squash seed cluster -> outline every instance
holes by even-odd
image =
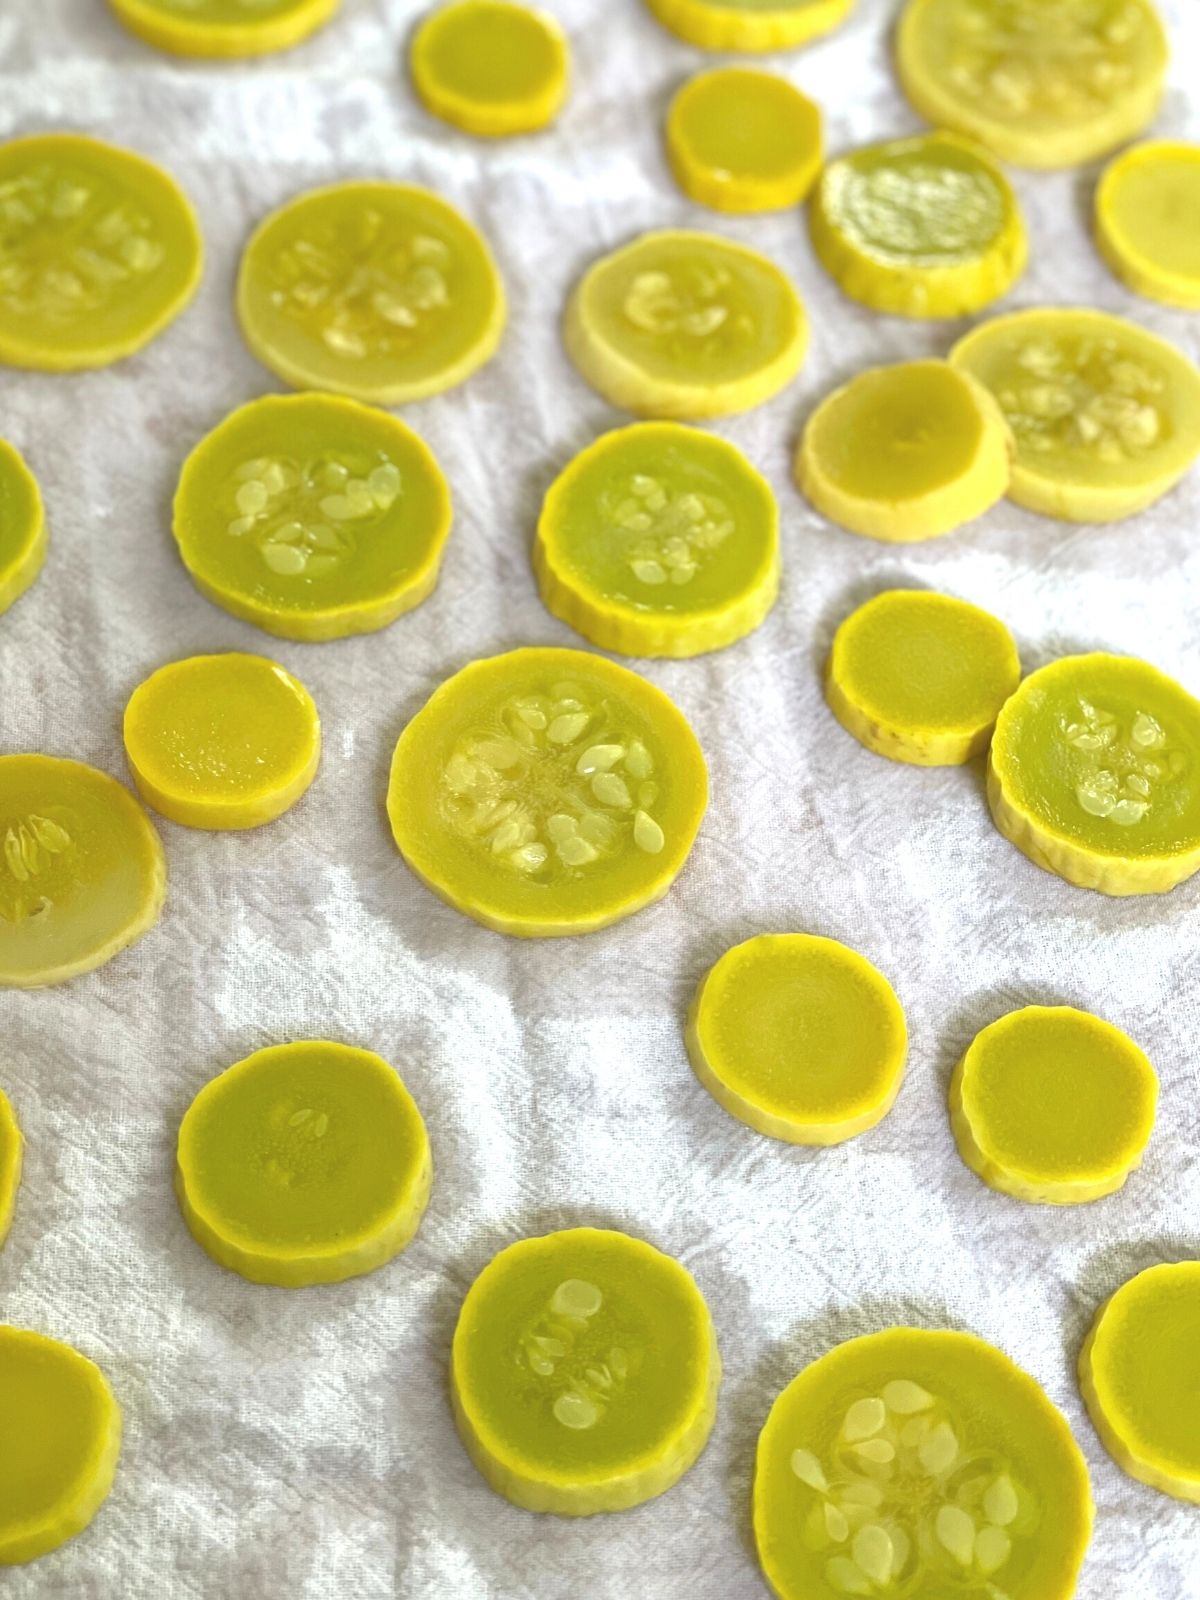
[[[595,1337],[586,1337],[592,1332],[590,1324],[603,1305],[603,1295],[597,1286],[585,1280],[568,1279],[558,1285],[543,1315],[521,1339],[519,1360],[554,1392],[552,1415],[564,1428],[582,1432],[597,1425],[611,1400],[623,1390],[630,1368],[630,1354],[619,1346],[610,1347],[602,1358],[594,1353]]]
[[[663,829],[652,813],[659,796],[653,759],[643,740],[621,733],[606,702],[589,704],[582,686],[564,682],[553,686],[548,693],[516,696],[502,707],[495,726],[460,737],[441,775],[448,815],[455,829],[500,863],[528,877],[573,874],[615,855],[627,838],[648,855],[660,854],[666,844]]]
[[[846,1411],[828,1469],[810,1449],[796,1448],[791,1457],[792,1470],[807,1491],[804,1531],[810,1549],[829,1552],[824,1570],[827,1581],[838,1594],[857,1596],[920,1594],[922,1574],[930,1574],[977,1600],[1009,1600],[997,1581],[1012,1552],[1014,1538],[1033,1530],[1035,1509],[1004,1463],[991,1452],[969,1452],[947,1407],[920,1384],[901,1378],[887,1383],[880,1394],[855,1400]]]
[[[386,454],[379,451],[372,464],[351,462],[328,453],[304,463],[284,457],[263,457],[245,461],[235,471],[230,482],[229,497],[234,514],[227,524],[227,533],[234,538],[253,537],[265,564],[275,575],[319,578],[344,565],[357,548],[357,536],[380,524],[403,491],[400,470]]]
[[[53,901],[40,892],[45,877],[56,858],[66,855],[72,848],[72,837],[61,824],[39,814],[31,814],[11,824],[5,832],[2,851],[3,875],[7,880],[0,895],[0,920],[14,925],[44,915],[53,908]]]
[[[1166,380],[1147,363],[1130,359],[1115,339],[1085,337],[1070,347],[1062,340],[1035,338],[1023,344],[1016,358],[1017,377],[998,389],[997,397],[1021,449],[1040,454],[1064,450],[1112,465],[1143,457],[1164,439],[1166,428],[1161,402]]]
[[[823,201],[833,222],[879,258],[914,265],[933,266],[984,250],[1004,229],[1007,207],[1000,185],[982,165],[972,172],[922,159],[902,160],[883,165],[847,160],[831,164],[824,181]]]
[[[1045,116],[1064,119],[1081,119],[1107,109],[1113,97],[1129,87],[1134,80],[1137,36],[1148,26],[1143,12],[1128,0],[1045,0],[1033,7],[1025,0],[977,0],[941,12],[938,23],[950,33],[948,78],[960,95],[975,104],[983,114],[1003,119]]]
[[[280,249],[271,264],[269,298],[274,307],[320,339],[335,356],[353,361],[396,356],[408,351],[434,318],[444,318],[453,305],[448,279],[454,255],[447,242],[426,232],[414,233],[404,222],[369,206],[351,218],[341,214],[309,236],[299,236]]]
[[[637,580],[645,585],[683,587],[693,578],[706,556],[735,532],[735,523],[725,502],[718,497],[693,490],[672,494],[657,478],[641,473],[631,475],[609,499],[602,511],[611,533],[628,541],[627,565]]]
[[[109,184],[62,162],[40,160],[26,171],[0,181],[0,295],[6,308],[17,316],[70,321],[98,312],[134,281],[153,271],[165,256],[152,216]]]
[[[737,303],[733,274],[723,265],[695,261],[673,270],[662,268],[636,273],[623,300],[624,317],[640,332],[663,338],[673,353],[708,354],[753,340],[756,325],[748,307]]]
[[[1107,819],[1120,826],[1133,826],[1148,813],[1155,797],[1184,771],[1187,763],[1181,751],[1167,749],[1167,735],[1157,719],[1139,710],[1124,727],[1116,715],[1081,699],[1076,719],[1064,721],[1062,737],[1070,748],[1075,798],[1088,815]]]

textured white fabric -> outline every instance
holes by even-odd
[[[323,714],[327,753],[319,782],[291,815],[262,832],[222,837],[162,825],[172,880],[162,926],[102,971],[51,993],[0,995],[0,1074],[29,1138],[26,1174],[0,1270],[0,1318],[71,1340],[104,1366],[124,1407],[127,1434],[115,1493],[85,1537],[0,1583],[11,1600],[530,1598],[534,1600],[752,1600],[763,1593],[747,1526],[752,1449],[771,1400],[799,1368],[842,1338],[900,1321],[974,1329],[1028,1368],[1067,1412],[1092,1469],[1099,1514],[1081,1600],[1188,1600],[1200,1591],[1200,1514],[1130,1481],[1108,1460],[1084,1416],[1072,1369],[1100,1299],[1145,1264],[1200,1253],[1200,1141],[1195,1068],[1200,878],[1167,897],[1115,902],[1069,887],[1032,867],[989,824],[980,767],[930,772],[890,765],[859,748],[824,709],[818,672],[836,622],[861,599],[894,582],[929,585],[990,606],[1015,629],[1027,668],[1073,648],[1103,646],[1145,657],[1200,689],[1198,478],[1129,525],[1073,529],[1005,506],[955,538],[905,550],[870,544],[823,524],[789,483],[789,454],[814,400],[867,363],[947,350],[958,329],[869,316],[843,299],[814,262],[800,214],[719,220],[684,202],[665,171],[657,130],[671,91],[702,58],[658,28],[635,0],[559,0],[575,53],[575,96],[556,131],[511,143],[479,144],[425,117],[401,70],[411,0],[349,0],[334,26],[294,53],[247,66],[176,63],[125,34],[100,0],[7,0],[0,11],[0,135],[71,126],[136,148],[169,166],[196,200],[209,246],[197,304],[145,354],[110,371],[71,378],[0,372],[0,431],[26,452],[45,489],[53,543],[42,580],[0,623],[0,748],[70,754],[124,776],[119,715],[136,682],[168,658],[231,646],[274,654],[308,684]],[[619,419],[570,371],[556,327],[565,292],[585,263],[642,227],[702,225],[761,246],[795,274],[813,315],[812,353],[797,384],[767,407],[719,427],[770,474],[782,502],[785,576],[781,603],[755,637],[715,657],[645,669],[691,716],[712,764],[713,802],[692,860],[666,903],[580,942],[517,943],[485,931],[434,900],[397,858],[382,808],[395,735],[441,679],[476,655],[530,642],[580,643],[539,605],[527,553],[540,495],[572,453]],[[484,227],[510,286],[511,322],[499,359],[465,387],[405,412],[443,460],[457,517],[437,594],[385,634],[326,646],[276,643],[211,606],[190,587],[168,534],[169,497],[184,453],[230,409],[277,386],[243,349],[230,307],[238,249],[263,213],[307,186],[348,176],[394,176],[435,186]],[[633,1513],[578,1523],[528,1516],[490,1494],[459,1447],[446,1398],[445,1359],[464,1289],[497,1248],[521,1235],[583,1220],[645,1235],[689,1266],[711,1304],[727,1369],[717,1429],[703,1460],[671,1494]],[[415,1243],[383,1272],[343,1286],[289,1293],[250,1285],[212,1264],[187,1235],[171,1192],[173,1140],[182,1111],[205,1080],[261,1044],[323,1034],[376,1048],[397,1065],[428,1119],[437,1166],[431,1206]],[[912,1024],[909,1077],[894,1111],[874,1133],[828,1153],[789,1149],[728,1118],[692,1078],[680,1026],[694,984],[725,947],[757,931],[795,929],[837,936],[869,955],[896,984]],[[1161,1118],[1144,1166],[1120,1195],[1077,1211],[1029,1208],[991,1193],[957,1159],[944,1108],[949,1070],[975,1029],[1015,1005],[1040,999],[1091,1007],[1131,1031],[1162,1074]],[[1033,233],[1033,265],[1011,303],[1089,302],[1128,314],[1200,355],[1200,323],[1130,297],[1106,273],[1087,239],[1091,171],[1016,178]],[[839,36],[775,64],[826,105],[831,149],[916,127],[888,69],[889,0],[865,0]],[[1199,136],[1200,18],[1194,0],[1165,0],[1176,56],[1161,131]]]

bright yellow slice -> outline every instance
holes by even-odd
[[[1121,1286],[1101,1309],[1081,1353],[1079,1369],[1083,1398],[1102,1442],[1119,1466],[1133,1477],[1179,1499],[1200,1505],[1200,1260],[1152,1266]]]
[[[1151,0],[908,0],[897,35],[897,65],[902,86],[912,104],[928,121],[977,137],[1004,160],[1034,169],[1076,166],[1097,158],[1142,131],[1158,110],[1168,59],[1167,38]]]
[[[185,1219],[195,1239],[215,1261],[251,1281],[288,1287],[336,1282],[371,1272],[396,1256],[414,1236],[429,1197],[432,1169],[428,1137],[419,1111],[394,1069],[377,1054],[337,1043],[309,1040],[260,1050],[212,1079],[195,1098],[180,1124],[175,1187]]]
[[[434,115],[478,137],[501,137],[535,131],[549,125],[560,112],[568,91],[569,53],[566,38],[555,19],[542,11],[503,0],[453,0],[432,13],[414,35],[410,65],[415,86],[426,108]]]
[[[704,72],[686,82],[671,102],[666,125],[666,144],[671,167],[681,188],[691,199],[724,213],[751,213],[783,209],[800,204],[807,196],[823,160],[823,126],[820,108],[785,79],[771,72],[726,66]]]
[[[712,418],[751,409],[775,395],[796,377],[809,339],[804,309],[794,286],[771,261],[754,250],[715,235],[688,230],[648,233],[592,265],[575,288],[566,311],[563,331],[568,354],[586,380],[612,404],[646,416],[686,420]]]
[[[0,438],[0,614],[4,613],[32,585],[43,565],[47,547],[47,533],[42,498],[37,482],[16,449]]]
[[[1165,892],[1200,869],[1200,703],[1171,679],[1141,660],[1095,652],[1061,659],[1030,675],[1004,706],[997,720],[989,757],[988,798],[997,828],[1036,864],[1074,884],[1117,896]]]
[[[1091,1534],[1093,1507],[1086,1465],[1067,1423],[1037,1382],[991,1345],[967,1333],[894,1327],[840,1344],[807,1366],[777,1398],[759,1438],[754,1486],[754,1530],[764,1574],[779,1600],[844,1600],[847,1596],[932,1600],[1071,1600]]]
[[[978,1033],[954,1072],[950,1092],[951,1121],[963,1161],[992,1188],[1025,1201],[1061,1205],[1091,1202],[1119,1189],[1140,1162],[1154,1125],[1159,1083],[1148,1058],[1125,1033],[1094,1015],[1068,1007],[1029,1006],[1002,1017]]]
[[[942,536],[983,515],[1003,497],[1009,485],[1011,440],[1000,411],[982,386],[942,361],[926,360],[868,369],[822,401],[806,425],[794,468],[797,484],[819,512],[850,532],[888,542],[910,542]]]
[[[580,1228],[517,1241],[494,1258],[473,1283],[463,1304],[453,1340],[450,1388],[458,1430],[474,1463],[493,1490],[525,1509],[573,1517],[628,1509],[665,1492],[690,1468],[703,1450],[715,1418],[721,1367],[710,1313],[693,1279],[679,1263],[638,1239],[614,1231]]]
[[[817,257],[847,295],[877,311],[916,318],[957,317],[978,311],[1003,296],[1023,273],[1028,257],[1028,240],[1018,200],[1000,169],[979,146],[954,134],[940,131],[868,146],[831,161],[822,172],[808,215]]]
[[[1166,304],[1190,310],[1200,309],[1200,145],[1154,140],[1125,151],[1106,168],[1097,190],[1095,227],[1098,247],[1113,271],[1135,292]]]
[[[115,14],[132,32],[158,48],[184,57],[241,58],[276,52],[297,45],[327,23],[338,10],[343,0],[108,0]]]
[[[32,988],[56,984],[102,965],[148,931],[158,920],[166,890],[166,863],[158,836],[141,806],[125,787],[97,769],[74,761],[34,754],[0,755],[0,987]]]
[[[136,154],[84,136],[47,133],[0,143],[0,364],[58,372],[107,366],[141,349],[172,322],[192,299],[201,277],[203,250],[198,221],[188,200],[168,174]]]
[[[1200,454],[1200,370],[1176,347],[1123,319],[1094,310],[1049,308],[1015,313],[983,323],[955,346],[949,358],[956,368],[980,381],[995,397],[1014,435],[1016,451],[1009,494],[1016,503],[1035,511],[1074,522],[1110,522],[1131,516],[1155,502],[1180,480]]]
[[[539,522],[533,560],[547,608],[599,647],[632,655],[686,657],[723,647],[756,629],[774,604],[779,588],[778,507],[771,487],[734,445],[694,428],[665,422],[636,424],[602,436],[572,461],[548,491]]]
[[[841,725],[869,749],[892,760],[925,766],[958,765],[986,749],[999,711],[1020,682],[1020,665],[1015,643],[1007,627],[991,614],[960,599],[921,590],[892,590],[876,596],[854,611],[839,627],[835,635],[825,683],[827,701]]]
[[[274,635],[310,642],[379,630],[424,601],[434,589],[452,519],[449,487],[431,450],[408,426],[383,412],[333,395],[265,396],[232,412],[193,450],[184,465],[174,503],[173,531],[184,563],[197,587],[214,603]]]
[[[496,931],[524,937],[569,936],[606,927],[661,898],[684,866],[707,805],[707,770],[694,732],[674,703],[647,681],[599,656],[569,649],[529,648],[473,662],[442,685],[402,732],[394,753],[387,802],[395,842],[411,869],[447,903]]]
[[[854,1137],[876,1125],[889,1111],[899,1091],[908,1045],[904,1013],[890,984],[866,958],[834,940],[806,934],[761,935],[727,950],[702,981],[689,1012],[686,1035],[689,1058],[700,1081],[727,1111],[761,1133],[796,1144],[829,1146]]]
[[[839,26],[853,8],[854,0],[646,0],[650,10],[661,23],[686,42],[714,51],[766,52],[797,47]]]
[[[13,1107],[4,1092],[0,1089],[0,1245],[4,1242],[11,1226],[22,1165],[23,1140]]]
[[[135,782],[144,800],[173,822],[192,827],[223,830],[252,828],[274,820],[295,804],[315,778],[321,754],[320,724],[317,709],[304,686],[283,667],[261,656],[232,653],[188,658],[162,667],[135,690],[124,712],[124,742]]]
[[[389,407],[424,398],[462,383],[491,358],[499,344],[507,312],[499,273],[482,236],[456,209],[427,189],[387,182],[345,182],[305,193],[271,214],[253,234],[243,257],[238,280],[237,309],[243,335],[256,358],[295,388],[324,389]]]
[[[27,1562],[53,1551],[87,1527],[109,1494],[115,1474],[121,1443],[121,1413],[106,1378],[94,1364],[71,1347],[37,1333],[0,1324],[0,1402],[4,1447],[0,1452],[0,1567]]]

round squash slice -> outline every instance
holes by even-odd
[[[449,488],[433,453],[411,429],[386,413],[332,395],[267,396],[235,410],[195,448],[184,464],[175,498],[173,529],[182,559],[199,590],[220,607],[276,636],[315,642],[379,630],[426,599],[435,586],[452,516]]]
[[[320,724],[316,707],[304,686],[278,664],[259,656],[232,653],[191,658],[162,667],[134,691],[123,718],[125,747],[138,790],[145,801],[171,820],[186,826],[222,830],[252,828],[277,818],[294,805],[315,778],[320,758]]]
[[[202,242],[197,219],[186,197],[167,173],[131,152],[77,134],[46,134],[0,143],[0,364],[58,372],[107,366],[141,349],[182,312],[196,290],[202,270]]]
[[[583,377],[611,403],[642,415],[684,420],[712,418],[750,409],[775,395],[797,375],[807,346],[807,322],[801,301],[790,281],[768,258],[740,244],[703,232],[665,231],[646,234],[592,265],[575,289],[567,308],[563,332],[568,353]]]
[[[1096,202],[1096,238],[1101,253],[1118,277],[1137,294],[1188,310],[1200,310],[1200,145],[1154,140],[1127,150],[1108,166],[1098,187]]]
[[[11,1225],[21,1173],[23,1146],[23,1139],[11,1103],[0,1089],[0,1245],[5,1241]]]
[[[237,312],[247,345],[264,365],[294,387],[327,390],[383,405],[401,405],[461,384],[492,357],[499,343],[506,315],[503,287],[490,253],[479,232],[449,204],[426,189],[388,182],[346,182],[305,193],[271,214],[254,233],[243,256],[237,287]]]
[[[630,1508],[665,1492],[691,1467],[705,1446],[715,1418],[721,1370],[712,1321],[698,1287],[683,1267],[648,1244],[615,1231],[579,1228],[519,1241],[502,1251],[477,1277],[464,1301],[453,1340],[451,1391],[457,1428],[475,1465],[494,1490],[522,1508],[573,1517]]]
[[[888,981],[866,958],[834,940],[806,934],[761,935],[727,950],[701,983],[689,1013],[686,1036],[689,1058],[700,1081],[726,1110],[761,1133],[793,1143],[826,1146],[842,1142],[875,1126],[889,1111],[900,1089],[907,1047],[907,1030],[903,1010]]]
[[[672,100],[666,124],[667,152],[674,175],[683,191],[693,200],[725,213],[752,213],[783,209],[800,204],[806,197],[821,167],[823,147],[822,115],[818,106],[781,76],[757,70],[727,66],[704,72],[687,81]]]
[[[71,1347],[36,1333],[0,1324],[0,1413],[5,1447],[0,1452],[0,1566],[27,1562],[53,1551],[87,1527],[110,1492],[120,1451],[121,1415],[108,1381],[94,1364]]]
[[[673,423],[641,423],[604,435],[572,461],[546,494],[533,559],[546,607],[599,647],[633,655],[685,657],[720,648],[756,629],[777,599],[779,583],[778,507],[771,487],[734,445],[696,429]]]
[[[47,545],[47,534],[42,499],[38,485],[19,453],[8,443],[0,438],[0,614],[6,611],[34,582],[44,562]]]
[[[1014,435],[1016,452],[1009,495],[1016,503],[1038,512],[1076,522],[1111,522],[1144,510],[1174,486],[1200,455],[1200,370],[1175,347],[1120,318],[1097,311],[1055,308],[1015,313],[983,324],[954,346],[950,362],[985,386],[995,397]]]
[[[387,803],[395,843],[411,869],[448,904],[497,931],[531,938],[582,934],[610,925],[662,897],[683,867],[707,805],[707,770],[694,732],[673,702],[647,681],[599,656],[573,650],[529,648],[474,662],[443,684],[402,732],[394,753]]]
[[[185,57],[235,58],[253,56],[284,50],[301,42],[327,23],[341,6],[341,0],[108,0],[115,14],[135,34],[157,48]]]
[[[924,591],[892,590],[874,597],[851,614],[836,631],[826,676],[826,698],[839,723],[868,749],[891,760],[926,766],[962,764],[987,748],[998,713],[1020,682],[1020,666],[1016,646],[1007,627],[994,616],[960,599]]]
[[[1077,1205],[1117,1191],[1139,1164],[1154,1124],[1159,1082],[1147,1057],[1121,1030],[1091,1014],[1068,1007],[1031,1006],[1008,1014],[978,1033],[955,1070],[950,1089],[950,1116],[962,1160],[994,1189],[1029,1202]]]
[[[541,11],[505,0],[456,0],[435,10],[414,34],[411,57],[412,78],[421,100],[432,114],[472,134],[484,137],[500,137],[539,130],[553,121],[566,99],[570,62],[567,41],[556,20]]]
[[[977,137],[1003,159],[1032,169],[1077,166],[1104,154],[1138,133],[1156,115],[1168,61],[1167,39],[1152,0],[910,0],[899,23],[896,60],[902,86],[913,106],[929,121]]]
[[[847,1596],[928,1600],[1070,1600],[1090,1536],[1093,1512],[1087,1468],[1065,1420],[1038,1384],[993,1347],[969,1334],[894,1328],[843,1343],[804,1369],[776,1400],[759,1440],[754,1490],[754,1525],[762,1566],[779,1600],[841,1600]]]
[[[184,1218],[195,1239],[215,1261],[253,1282],[289,1287],[336,1282],[371,1272],[396,1256],[413,1238],[427,1203],[433,1174],[428,1139],[420,1113],[396,1072],[378,1054],[336,1043],[309,1040],[264,1049],[235,1064],[202,1088],[185,1115],[178,1138],[176,1188]]]
[[[798,486],[819,512],[848,531],[887,542],[910,542],[943,536],[990,510],[1009,489],[1011,438],[999,410],[982,385],[941,361],[925,360],[866,370],[821,402],[805,428],[794,469]]]
[[[1200,869],[1200,703],[1175,682],[1140,660],[1101,653],[1061,658],[1029,676],[999,713],[990,753],[987,796],[999,831],[1038,865],[1077,885],[1115,896],[1165,892]]]
[[[855,0],[647,0],[648,8],[661,23],[686,42],[713,51],[766,52],[797,47],[839,26],[851,10]]]
[[[1028,242],[1018,201],[1002,172],[979,146],[953,134],[940,131],[864,147],[832,161],[823,170],[808,215],[817,257],[848,296],[878,311],[918,318],[956,317],[977,311],[1005,294],[1023,272],[1028,258]]]
[[[1133,1477],[1179,1499],[1200,1505],[1200,1262],[1192,1261],[1151,1267],[1120,1287],[1101,1309],[1080,1355],[1080,1377],[1083,1396],[1102,1442],[1119,1466]]]
[[[92,767],[74,761],[34,754],[0,755],[0,987],[34,988],[58,983],[102,965],[149,930],[158,920],[166,892],[166,863],[158,836],[140,805],[123,785]]]

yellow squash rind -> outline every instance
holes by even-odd
[[[252,57],[289,49],[308,38],[330,21],[342,4],[342,0],[297,0],[285,11],[242,22],[200,22],[153,0],[108,0],[114,14],[134,34],[156,48],[186,58],[235,59]]]
[[[852,10],[855,0],[796,0],[791,4],[777,4],[754,9],[744,5],[726,5],[717,0],[646,0],[650,10],[660,23],[686,42],[707,50],[757,53],[796,48],[840,26]]]

